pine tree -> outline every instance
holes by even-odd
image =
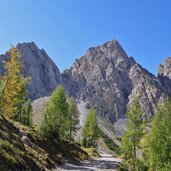
[[[25,84],[24,86],[23,84],[20,90],[16,96],[16,107],[14,112],[13,119],[27,125],[27,126],[32,124],[30,124],[28,124],[28,119],[25,118],[28,118],[29,118],[30,122],[31,123],[32,117],[32,108],[31,103],[28,96],[27,85]],[[29,109],[28,107],[29,104]],[[27,117],[26,116],[27,114]]]
[[[45,117],[44,121],[42,125],[42,131],[45,137],[47,138],[51,138],[59,136],[59,137],[64,138],[62,137],[69,139],[69,114],[68,110],[69,106],[67,102],[67,100],[64,89],[62,86],[63,85],[59,85],[53,92],[50,98],[50,100],[47,106],[47,111],[46,109]]]
[[[90,109],[90,110],[86,118],[86,120],[83,128],[82,141],[84,141],[84,146],[86,143],[86,146],[95,146],[96,144],[95,145],[97,138],[98,140],[99,135],[99,131],[97,119],[96,116],[97,118],[97,113],[96,109]]]
[[[122,147],[121,147],[124,154],[125,161],[128,166],[129,164],[130,169],[134,171],[140,170],[139,169],[138,159],[137,156],[137,152],[140,141],[143,135],[143,131],[142,126],[143,122],[141,117],[143,113],[141,109],[140,105],[138,101],[138,98],[135,98],[132,103],[128,110],[127,114],[128,120],[128,130],[125,134],[122,139]]]
[[[156,114],[153,119],[152,123],[152,127],[149,135],[148,142],[148,150],[149,162],[150,170],[153,171],[167,171],[171,170],[171,102],[167,100],[166,100],[164,104],[157,107],[157,111]]]
[[[73,138],[73,135],[75,135],[80,126],[79,123],[79,118],[80,114],[78,110],[77,105],[75,101],[71,96],[68,100],[69,106],[69,113],[70,121],[69,125],[70,124],[69,128],[70,130],[69,129],[70,134],[69,132],[70,136],[70,140],[74,139]]]
[[[27,99],[27,102],[26,100],[22,107],[21,120],[22,123],[28,126],[32,126],[33,122],[32,124],[32,107],[31,103],[29,99]]]
[[[22,67],[21,60],[20,62],[21,55],[19,50],[13,47],[12,47],[8,53],[10,58],[9,61],[5,62],[4,61],[5,67],[5,73],[2,77],[3,86],[3,90],[1,91],[0,100],[0,105],[1,111],[3,115],[9,118],[12,118],[18,106],[18,95],[20,92],[23,86],[27,84],[28,78],[26,78],[22,75],[21,71]]]

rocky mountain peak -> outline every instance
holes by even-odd
[[[111,40],[113,41],[109,41],[101,45],[94,47],[89,48],[87,52],[90,53],[92,52],[92,54],[94,50],[99,50],[104,53],[106,51],[110,49],[111,51],[121,49],[123,50],[120,44],[118,44],[120,43],[115,40]]]
[[[144,111],[144,115],[148,120],[152,116],[156,104],[163,96],[163,90],[162,86],[155,76],[142,67],[141,65],[137,64],[133,57],[129,57],[125,52],[119,43],[115,40],[105,43],[102,45],[90,48],[85,55],[75,61],[71,68],[65,71],[62,75],[64,85],[69,95],[74,96],[77,100],[81,109],[85,110],[91,107],[96,107],[100,116],[106,118],[112,123],[121,118],[125,118],[125,113],[130,103],[135,96],[139,96],[141,105]]]
[[[59,70],[55,64],[47,54],[45,50],[43,49],[39,49],[35,43],[33,42],[29,42],[27,43],[20,43],[16,46],[21,52],[23,67],[23,72],[25,76],[27,76],[31,77],[31,79],[29,83],[29,94],[31,99],[36,99],[40,97],[47,96],[49,96],[54,89],[55,89],[58,84],[62,83],[62,80],[61,75]],[[5,59],[6,61],[8,57],[8,53],[0,56],[0,66],[1,70],[3,67],[3,63],[1,62]],[[0,71],[3,72],[3,71],[4,70]]]
[[[26,47],[24,48],[28,48],[32,49],[30,48],[34,49],[38,49],[38,48],[34,41],[30,41],[32,42],[27,42],[19,43],[17,44],[17,48]]]
[[[135,61],[132,56],[129,58],[121,46],[116,40],[112,40],[107,42],[102,45],[90,48],[88,50],[85,55],[80,58],[81,59],[76,59],[76,60],[71,68],[68,70],[66,71],[71,72],[72,72],[73,76],[75,72],[82,72],[82,70],[86,70],[86,68],[92,68],[92,70],[95,66],[98,67],[98,65],[101,69],[105,70],[109,64],[116,68],[117,68],[124,71],[125,70],[127,71],[134,63],[135,65]]]
[[[127,55],[121,46],[116,40],[111,40],[113,41],[109,41],[99,46],[93,47],[88,49],[88,50],[85,56],[91,59],[88,61],[93,62],[95,60],[96,60],[100,57],[106,55],[104,56],[110,60],[113,60],[114,62],[118,60],[119,58],[123,58],[123,59],[127,60],[128,56]],[[96,59],[93,58],[96,57]]]

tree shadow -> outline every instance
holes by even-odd
[[[117,169],[121,164],[122,163],[114,161],[102,160],[104,159],[100,160],[90,159],[90,160],[82,162],[67,163],[61,167],[62,169],[71,170],[81,170],[90,171],[102,169],[111,170]],[[104,158],[109,158],[109,159],[112,157],[106,157]]]

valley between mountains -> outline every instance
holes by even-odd
[[[44,170],[105,170],[120,170],[123,159],[121,152],[122,137],[129,128],[128,116],[126,114],[129,110],[132,104],[135,104],[141,116],[136,118],[138,123],[143,124],[139,120],[147,122],[143,129],[149,133],[152,126],[152,119],[156,112],[158,104],[162,104],[165,100],[171,98],[171,57],[165,58],[163,63],[158,66],[158,76],[154,75],[137,63],[133,57],[127,54],[117,40],[112,40],[98,46],[89,48],[85,54],[74,62],[72,66],[61,73],[56,65],[48,55],[44,49],[39,49],[34,42],[24,43],[20,43],[15,47],[21,54],[21,72],[24,77],[30,78],[26,87],[30,104],[32,121],[31,127],[25,124],[13,117],[9,117],[5,115],[0,116],[0,170],[5,171]],[[79,127],[74,127],[74,134],[66,135],[66,131],[60,123],[68,124],[67,111],[72,109],[79,114],[74,122]],[[5,54],[0,55],[0,69],[1,77],[6,79],[8,65],[5,64],[11,59],[9,52]],[[62,112],[58,111],[58,107],[55,106],[57,97],[64,100],[59,102]],[[93,128],[89,131],[94,135],[84,141],[84,133],[87,137],[89,127]],[[137,148],[135,152],[139,158],[133,163],[143,156],[143,152]],[[66,114],[61,120],[57,120],[60,112]],[[2,95],[6,90],[3,81],[2,82]],[[88,126],[92,124],[87,123],[88,117],[94,127]],[[42,130],[46,133],[41,139],[41,134]],[[9,99],[11,98],[10,93],[6,93]],[[1,108],[3,109],[2,105],[5,101],[0,102]],[[58,117],[49,115],[56,113]],[[139,99],[137,105],[135,97]],[[46,122],[47,117],[52,120]],[[53,126],[53,121],[57,121]],[[70,139],[65,138],[70,135]],[[14,78],[8,77],[12,80]],[[48,130],[51,129],[53,133]],[[63,135],[62,137],[57,135]]]

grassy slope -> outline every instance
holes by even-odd
[[[51,169],[55,167],[56,165],[61,163],[67,158],[74,160],[80,160],[84,159],[88,157],[87,153],[83,151],[80,147],[72,143],[65,141],[58,140],[54,141],[50,140],[49,141],[45,140],[39,140],[36,134],[33,130],[29,130],[28,128],[23,126],[18,123],[13,122],[1,117],[0,118],[0,171],[15,170],[15,169],[22,170],[28,170],[32,171],[41,170],[45,170],[45,168]],[[19,130],[23,130],[21,134]],[[25,141],[22,139],[25,137]]]
[[[15,168],[21,168],[19,169],[25,168],[30,169],[28,168],[33,168],[34,170],[38,170],[38,167],[30,155],[28,155],[24,145],[21,140],[19,136],[19,130],[15,127],[9,122],[5,119],[1,117],[0,120],[0,161],[0,170],[3,171]]]

